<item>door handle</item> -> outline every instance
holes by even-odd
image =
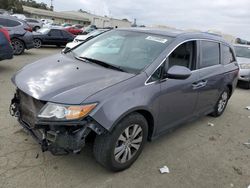
[[[203,81],[195,82],[192,84],[193,88],[193,89],[197,89],[205,87],[207,84],[207,80],[201,80]]]

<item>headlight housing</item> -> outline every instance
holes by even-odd
[[[67,105],[51,103],[47,103],[46,105],[41,111],[38,116],[40,118],[53,120],[57,121],[66,120],[74,120],[83,118],[87,116],[97,105],[97,103],[88,104],[84,105]]]
[[[250,69],[250,63],[243,63],[245,64],[240,64],[240,68],[243,69]]]

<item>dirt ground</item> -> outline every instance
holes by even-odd
[[[204,117],[194,122],[185,125],[171,133],[165,135],[154,141],[147,144],[142,154],[130,169],[119,173],[113,173],[106,170],[97,164],[93,158],[91,146],[86,146],[80,155],[53,156],[48,152],[42,153],[39,146],[30,136],[23,132],[15,119],[9,115],[8,108],[15,89],[10,80],[11,77],[14,73],[25,65],[52,54],[59,52],[62,49],[50,48],[35,49],[28,51],[23,56],[17,56],[12,60],[0,62],[0,186],[5,188],[14,187],[36,188],[45,187],[55,188],[82,187],[112,188],[121,187],[144,187],[194,188],[247,188],[250,183],[250,148],[242,144],[250,140],[250,112],[244,108],[250,105],[250,90],[237,89],[230,101],[224,115],[218,118]],[[170,170],[170,174],[160,174],[159,169],[166,164]],[[208,126],[209,122],[214,124],[214,126]]]

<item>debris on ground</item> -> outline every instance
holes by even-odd
[[[247,187],[250,188],[250,185]]]
[[[212,137],[209,137],[209,141],[216,141],[216,138],[214,136],[210,136]]]
[[[170,173],[169,168],[167,166],[163,166],[163,167],[159,169],[161,174],[166,173]]]
[[[242,144],[245,146],[249,149],[250,149],[250,141],[247,142]]]
[[[208,121],[208,126],[214,127],[213,126],[215,125],[213,123],[209,122]]]
[[[234,187],[234,184],[232,183],[231,182],[230,187]]]
[[[247,106],[246,109],[249,110],[250,110],[250,106]]]
[[[39,157],[39,153],[38,152],[35,158],[37,159]]]
[[[234,171],[239,175],[242,175],[243,174],[241,168],[240,168],[233,166]]]

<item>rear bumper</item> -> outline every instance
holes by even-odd
[[[30,32],[26,32],[24,36],[23,35],[23,40],[25,44],[25,48],[28,50],[29,49],[34,48],[33,34]]]

